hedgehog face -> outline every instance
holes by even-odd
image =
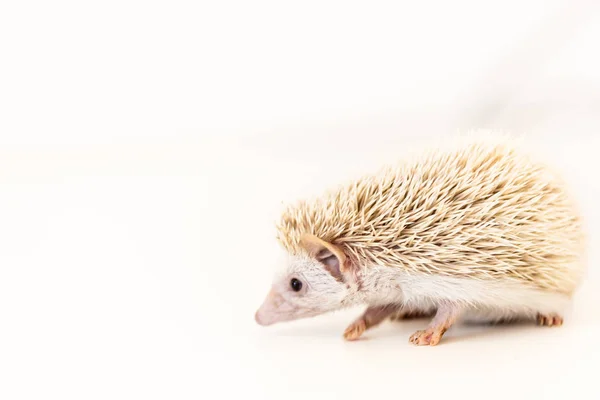
[[[351,283],[352,278],[343,267],[346,259],[343,253],[337,248],[314,237],[304,237],[302,243],[304,250],[301,254],[291,256],[285,269],[275,278],[270,292],[255,316],[257,323],[264,326],[280,322],[288,321],[311,317],[341,308],[349,304],[355,292]]]

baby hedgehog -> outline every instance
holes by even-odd
[[[428,316],[433,317],[426,329],[415,332],[409,339],[415,345],[437,345],[446,331],[458,320],[489,322],[530,319],[547,326],[559,326],[585,271],[585,238],[582,220],[561,179],[540,163],[535,162],[506,140],[471,140],[454,147],[429,151],[413,160],[352,182],[311,201],[302,201],[287,208],[278,225],[278,240],[290,257],[284,271],[274,279],[270,292],[255,316],[257,323],[264,326],[318,315],[351,306],[366,305],[366,311],[345,330],[344,338],[355,341],[367,330],[386,320]]]

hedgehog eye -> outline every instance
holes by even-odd
[[[290,282],[290,285],[293,291],[298,292],[302,289],[302,285],[303,286],[301,281],[295,278],[292,278]]]

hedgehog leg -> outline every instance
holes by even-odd
[[[429,310],[409,309],[402,308],[396,312],[392,313],[389,318],[392,321],[397,321],[417,319],[428,318],[432,318],[435,316],[436,310],[434,309]]]
[[[344,333],[344,338],[349,341],[353,341],[359,339],[362,334],[367,330],[378,325],[398,309],[396,305],[385,305],[383,306],[371,306],[366,309],[364,313],[347,328]]]
[[[427,329],[418,331],[411,335],[409,341],[416,345],[425,345],[434,346],[438,344],[446,331],[452,326],[459,316],[461,312],[461,309],[459,305],[448,302],[441,303],[436,312],[435,316],[430,323]]]

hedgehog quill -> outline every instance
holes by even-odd
[[[399,320],[416,317],[430,317],[430,323],[409,337],[409,341],[416,345],[437,345],[447,330],[459,321],[495,322],[528,319],[544,326],[559,326],[585,271],[585,238],[582,219],[562,180],[543,165],[532,160],[509,141],[503,140],[474,140],[453,148],[432,150],[416,158],[341,186],[309,201],[305,200],[288,206],[277,225],[278,240],[288,255],[288,262],[275,278],[269,293],[255,315],[257,323],[264,326],[311,317],[352,306],[364,305],[367,309],[343,332],[346,340],[357,340],[368,330],[388,319]]]

